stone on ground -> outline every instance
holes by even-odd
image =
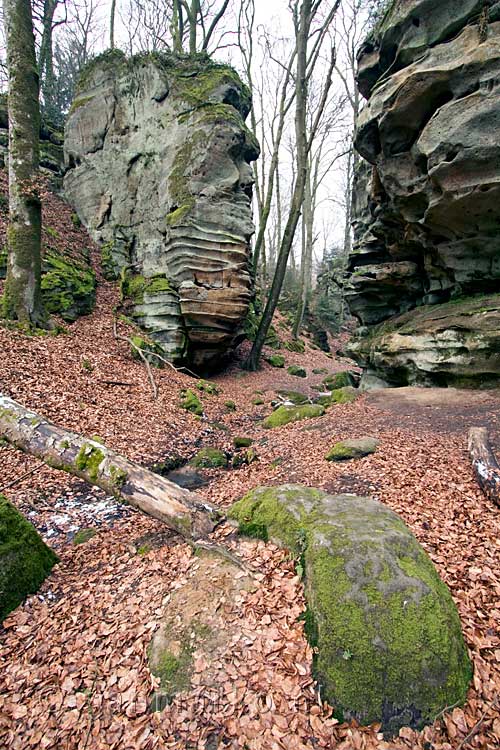
[[[321,416],[325,413],[324,407],[319,404],[305,404],[300,406],[282,406],[277,409],[263,421],[263,427],[267,429],[274,428],[294,422],[316,417]]]
[[[374,438],[367,437],[359,439],[349,439],[335,443],[326,456],[326,460],[331,461],[340,461],[360,458],[375,453],[379,445],[379,441]]]
[[[43,541],[35,529],[4,496],[0,494],[0,622],[23,601],[26,596],[36,592],[57,561],[56,555]]]
[[[230,516],[238,522],[241,533],[278,542],[300,560],[304,570],[307,605],[306,631],[317,650],[314,673],[322,687],[322,696],[332,704],[339,719],[355,719],[364,725],[381,721],[383,731],[394,734],[403,726],[419,727],[432,722],[443,709],[464,703],[471,676],[471,669],[456,607],[446,586],[440,579],[431,561],[402,520],[390,509],[372,499],[346,495],[334,496],[300,485],[285,485],[281,487],[259,487],[232,506]]]

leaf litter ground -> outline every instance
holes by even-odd
[[[61,560],[39,591],[8,617],[0,634],[0,747],[77,749],[246,748],[253,750],[333,748],[419,748],[445,750],[500,747],[500,515],[476,487],[465,450],[467,428],[474,424],[487,424],[496,448],[500,449],[499,395],[491,392],[416,391],[412,388],[363,396],[354,404],[333,406],[324,417],[268,431],[259,425],[278,389],[294,389],[312,396],[324,375],[312,375],[313,367],[335,372],[350,364],[308,347],[303,355],[285,351],[286,363],[307,367],[308,379],[298,379],[266,364],[256,375],[241,371],[236,364],[214,380],[222,390],[219,395],[202,394],[205,415],[200,420],[178,407],[180,388],[194,386],[191,378],[169,369],[155,372],[161,395],[153,402],[145,370],[112,335],[112,307],[118,302],[113,285],[102,283],[95,313],[74,323],[63,336],[32,338],[0,328],[2,359],[0,391],[70,429],[101,437],[109,446],[147,465],[175,455],[189,460],[201,446],[211,445],[231,453],[233,436],[251,436],[260,459],[235,471],[207,470],[208,485],[199,492],[225,507],[256,485],[298,482],[334,491],[373,495],[400,513],[429,554],[454,595],[474,665],[474,678],[465,708],[456,707],[419,733],[404,728],[396,740],[384,740],[378,728],[337,723],[324,703],[311,674],[312,656],[299,616],[304,608],[303,591],[292,562],[275,546],[245,539],[229,543],[255,572],[258,585],[254,591],[242,591],[224,606],[228,639],[216,648],[209,663],[195,651],[191,687],[158,714],[147,710],[158,681],[149,671],[146,651],[172,593],[189,584],[199,563],[189,546],[156,521],[115,503],[111,498],[6,446],[0,447],[0,487],[17,482],[4,491],[56,549]],[[330,464],[323,457],[338,439],[377,436],[382,443],[379,452],[351,464]],[[74,545],[74,535],[81,528],[92,528],[97,533],[84,544]],[[230,531],[222,526],[216,534],[221,542]],[[228,400],[235,402],[237,411],[228,411]]]

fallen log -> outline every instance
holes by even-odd
[[[468,442],[468,448],[472,461],[473,468],[478,482],[485,495],[497,505],[500,506],[500,467],[490,445],[486,428],[471,428],[469,431]]]
[[[188,539],[196,540],[206,537],[215,527],[222,517],[217,509],[195,493],[181,488],[177,485],[116,453],[104,445],[96,438],[90,439],[52,424],[39,414],[28,410],[13,400],[0,394],[0,436],[19,449],[41,459],[51,467],[63,470],[101,488],[118,499],[162,521],[170,528]]]

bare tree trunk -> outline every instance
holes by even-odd
[[[53,61],[53,28],[55,11],[58,4],[58,0],[45,0],[43,12],[43,30],[40,48],[39,63],[40,86],[43,96],[44,112],[49,119],[54,120],[57,114],[55,110],[55,79]]]
[[[4,0],[3,5],[6,30],[9,83],[9,225],[7,234],[8,254],[8,268],[3,300],[3,312],[5,317],[27,325],[42,326],[47,322],[41,299],[41,206],[36,183],[39,163],[39,138],[40,122],[39,99],[39,81],[36,60],[30,0]]]
[[[245,368],[254,371],[258,368],[262,350],[278,301],[286,271],[288,259],[300,216],[307,173],[307,148],[306,117],[307,93],[307,45],[311,20],[311,10],[312,0],[303,0],[300,9],[300,19],[296,28],[297,44],[296,106],[295,119],[296,145],[296,163],[297,171],[288,220],[283,235],[274,276],[266,306],[249,356],[244,364]]]
[[[16,447],[43,460],[53,468],[61,469],[103,489],[117,498],[162,521],[169,527],[188,539],[205,538],[215,527],[220,519],[217,510],[196,494],[183,489],[164,478],[123,457],[96,441],[53,425],[41,416],[28,410],[10,398],[0,395],[0,436]]]
[[[312,271],[313,233],[313,220],[312,197],[311,174],[311,165],[309,160],[304,193],[302,223],[303,221],[303,238],[300,277],[300,299],[297,306],[292,335],[294,339],[298,338],[300,334],[306,310],[310,292]]]
[[[486,496],[500,507],[500,467],[491,448],[486,428],[471,428],[469,432],[468,443],[468,447],[471,458],[474,471],[479,484]]]
[[[116,0],[112,0],[111,4],[110,13],[110,49],[115,49],[115,22],[116,4]]]
[[[197,27],[198,17],[200,13],[200,0],[192,0],[191,3],[189,17],[189,54],[192,55],[196,54],[197,40]]]

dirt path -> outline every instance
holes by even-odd
[[[280,387],[312,394],[324,375],[311,369],[342,370],[347,364],[308,347],[305,354],[284,353],[288,364],[299,363],[309,371],[305,380],[266,365],[258,374],[244,373],[236,367],[213,379],[221,389],[220,395],[202,395],[205,414],[201,420],[179,408],[180,389],[193,386],[192,379],[168,369],[155,373],[161,397],[153,403],[145,371],[112,336],[112,309],[117,296],[110,284],[100,287],[97,310],[57,337],[29,338],[0,328],[0,390],[67,427],[103,438],[110,446],[146,464],[176,454],[189,459],[203,444],[233,452],[233,436],[252,436],[260,460],[236,470],[207,470],[208,484],[200,492],[225,507],[255,485],[297,482],[330,490],[372,495],[399,512],[428,552],[455,597],[476,671],[467,705],[418,734],[405,729],[397,741],[385,743],[375,727],[363,728],[336,724],[319,700],[311,674],[312,655],[297,617],[303,604],[301,585],[290,561],[270,545],[240,541],[239,550],[258,571],[260,584],[256,592],[241,595],[228,610],[233,637],[217,660],[217,690],[208,703],[201,679],[195,678],[192,689],[159,714],[148,714],[148,700],[155,683],[147,667],[147,649],[170,593],[188,579],[197,560],[180,540],[162,532],[161,524],[113,504],[101,494],[44,466],[6,493],[56,547],[61,561],[39,592],[11,615],[0,633],[0,747],[81,749],[218,747],[279,748],[424,748],[500,748],[500,722],[495,705],[500,689],[500,512],[481,495],[473,479],[465,449],[468,426],[486,423],[500,449],[500,393],[405,389],[369,393],[352,404],[332,407],[324,417],[268,431],[260,423]],[[378,453],[353,463],[331,464],[323,456],[338,438],[376,436],[382,441]],[[0,487],[37,465],[36,461],[0,445]],[[75,529],[91,526],[98,532],[85,545],[72,545]],[[132,385],[115,387],[105,381],[118,379]]]

